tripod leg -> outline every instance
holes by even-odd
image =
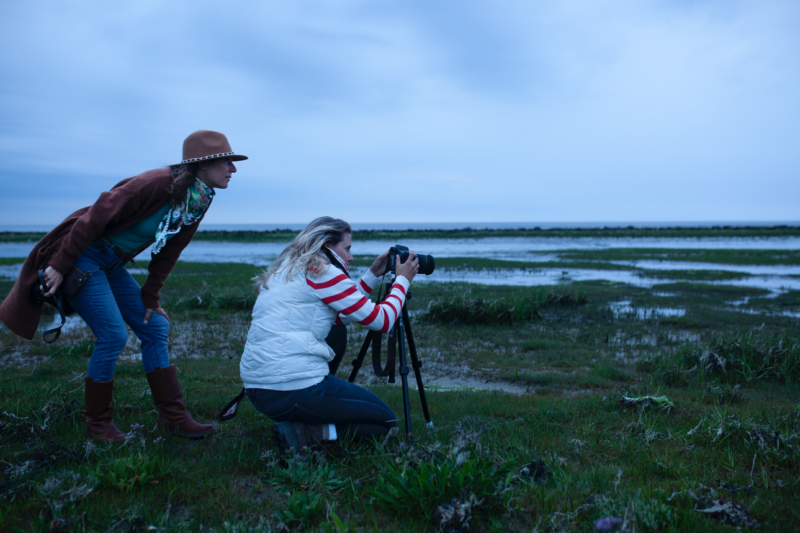
[[[362,364],[365,356],[371,343],[373,336],[376,333],[371,330],[369,330],[363,343],[360,351],[357,357],[353,362],[353,369],[348,379],[349,383],[353,383]]]
[[[402,313],[403,321],[405,328],[405,332],[407,337],[412,366],[414,370],[424,416],[428,427],[432,429],[433,425],[430,415],[425,393],[420,369],[422,365],[418,358],[412,330],[408,314],[407,308],[403,305]]]
[[[395,323],[394,327],[399,341],[400,372],[402,385],[404,412],[404,418],[407,438],[411,439],[411,430],[410,409],[408,385],[408,378],[409,370],[406,361],[406,355],[404,338],[403,319],[402,314]]]

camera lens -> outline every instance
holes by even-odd
[[[390,272],[396,272],[396,266],[398,261],[403,263],[408,260],[410,254],[409,247],[398,244],[395,246],[390,248],[389,259],[385,273]],[[418,272],[424,275],[430,275],[435,270],[435,262],[433,256],[421,254],[415,254],[415,258],[419,260],[419,270]]]
[[[416,256],[419,260],[419,273],[426,275],[430,275],[434,271],[435,267],[435,262],[433,256],[429,255],[420,255]]]

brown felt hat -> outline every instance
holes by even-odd
[[[170,166],[197,162],[219,158],[229,158],[233,161],[239,161],[248,159],[247,156],[234,154],[225,135],[221,133],[207,130],[198,130],[187,137],[184,142],[183,147],[183,156],[181,162]]]

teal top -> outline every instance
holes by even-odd
[[[146,243],[154,241],[159,225],[171,208],[171,203],[168,202],[158,211],[146,217],[129,227],[106,237],[124,252],[131,252],[135,250]],[[168,235],[167,239],[171,238],[174,235]]]

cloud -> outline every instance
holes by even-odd
[[[795,219],[800,159],[794,146],[800,132],[799,5],[789,1],[623,1],[537,3],[521,1],[372,2],[347,1],[240,2],[223,6],[210,2],[138,2],[130,5],[89,2],[8,3],[0,8],[5,25],[0,44],[6,52],[0,59],[0,177],[6,194],[0,199],[0,224],[56,222],[118,180],[180,159],[181,139],[198,128],[225,131],[236,151],[250,156],[207,218],[215,223],[302,222],[335,208],[358,221],[433,221]]]

